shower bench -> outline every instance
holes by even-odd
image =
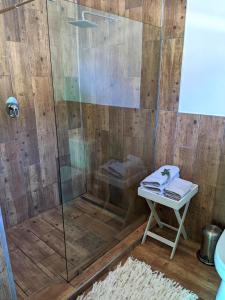
[[[194,184],[192,189],[179,201],[171,199],[162,195],[157,194],[150,191],[143,187],[138,187],[138,195],[146,199],[148,205],[151,211],[149,219],[143,236],[142,243],[146,242],[145,241],[147,236],[151,237],[173,248],[172,249],[170,260],[174,257],[179,240],[181,232],[185,240],[187,239],[187,235],[184,227],[184,223],[190,202],[194,195],[196,195],[198,191],[198,185]],[[170,225],[161,221],[156,211],[156,204],[160,204],[173,209],[179,225],[179,227],[177,228]],[[176,237],[174,242],[150,231],[151,226],[154,218],[161,229],[164,226],[177,232]],[[184,210],[182,216],[180,214],[180,209],[184,206]]]

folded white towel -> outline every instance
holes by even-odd
[[[175,177],[171,179],[163,185],[159,186],[155,186],[154,184],[143,184],[143,182],[141,182],[141,186],[142,186],[150,191],[154,192],[158,194],[162,195],[165,189],[171,182],[172,181],[177,178],[179,178],[179,172],[176,176],[175,174]]]
[[[192,189],[193,185],[193,183],[189,181],[181,179],[182,178],[176,178],[165,188],[164,193],[165,196],[172,199],[180,201],[179,200],[182,198]]]
[[[150,175],[145,178],[141,183],[142,186],[158,193],[162,193],[166,186],[173,180],[179,177],[179,168],[176,166],[166,165],[161,167],[156,171],[154,172]]]
[[[160,194],[163,194],[164,190],[164,187],[159,187],[151,186],[147,186],[143,185],[143,183],[141,183],[141,186],[148,190],[149,191],[162,195]]]
[[[136,174],[141,171],[145,171],[145,167],[142,160],[138,157],[132,155],[128,155],[125,161],[121,161],[113,159],[110,160],[100,167],[100,170],[104,173],[108,174],[120,179],[125,179]]]

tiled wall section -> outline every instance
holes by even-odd
[[[56,168],[56,145],[52,96],[49,59],[46,12],[45,1],[36,0],[24,8],[0,16],[0,97],[1,104],[0,115],[0,150],[1,154],[0,167],[0,198],[7,224],[12,225],[48,207],[58,203],[58,198]],[[175,163],[181,167],[181,173],[183,177],[192,180],[200,185],[199,193],[192,203],[186,220],[189,235],[199,241],[201,229],[205,224],[213,222],[224,224],[225,214],[225,167],[224,118],[198,115],[178,114],[179,91],[186,1],[178,0],[166,0],[165,4],[163,32],[164,36],[161,70],[161,90],[156,155],[156,164]],[[79,0],[79,4],[107,11],[157,25],[160,24],[161,1],[137,0]],[[10,120],[6,116],[3,108],[5,99],[12,94],[17,96],[21,103],[21,117],[18,121]],[[172,220],[171,212],[164,212],[165,217]],[[1,6],[6,5],[6,1],[2,1]]]
[[[89,193],[101,199],[106,199],[110,196],[110,200],[115,201],[115,203],[126,206],[129,198],[127,189],[118,191],[110,185],[98,179],[96,173],[101,165],[113,158],[120,160],[126,159],[127,155],[131,154],[140,158],[144,163],[149,173],[154,169],[154,154],[156,109],[160,59],[160,37],[161,5],[162,1],[142,1],[124,0],[116,1],[112,0],[100,1],[87,1],[76,1],[81,5],[127,17],[139,21],[144,20],[143,34],[142,68],[140,109],[119,107],[94,104],[82,104],[85,142],[87,150],[88,164],[87,189]],[[60,140],[63,146],[59,148],[65,156],[71,156],[68,144],[64,137],[68,136],[79,124],[72,124],[66,123],[63,134],[60,134]],[[144,209],[146,212],[145,202],[137,198],[132,210],[137,214]],[[74,101],[67,101],[68,110],[67,114],[69,115],[71,110],[75,113],[79,108]],[[64,55],[69,55],[67,61],[71,64],[69,56],[76,57],[76,48],[71,47]],[[137,189],[140,179],[128,190],[133,195],[137,195]],[[70,78],[76,76],[76,69],[74,66],[73,72],[69,74]],[[94,43],[94,35],[90,37]],[[71,14],[72,7],[67,11]],[[60,45],[54,48],[60,50]],[[56,25],[60,20],[55,20]],[[69,164],[65,158],[65,164]],[[135,47],[135,40],[132,46]],[[113,66],[113,57],[111,63]],[[74,54],[69,52],[74,51]]]
[[[199,241],[201,237],[201,230],[206,224],[213,223],[225,225],[225,145],[224,132],[225,118],[212,116],[194,115],[178,113],[180,75],[181,69],[183,41],[184,33],[185,7],[186,1],[178,0],[171,1],[165,0],[165,18],[163,31],[164,35],[161,70],[161,87],[156,154],[156,160],[157,166],[167,163],[178,165],[181,169],[181,174],[183,178],[187,179],[199,184],[199,192],[192,202],[187,216],[186,223],[187,229],[190,237]],[[171,212],[167,210],[163,212],[164,217],[174,222]]]
[[[52,89],[48,39],[47,14],[45,1],[35,0],[34,2],[4,14],[0,15],[0,201],[6,225],[11,226],[54,206],[59,203],[57,176],[57,166],[56,161],[57,155],[55,123]],[[5,112],[5,100],[12,95],[18,98],[20,105],[20,118],[16,120],[10,119]],[[8,1],[4,0],[0,2],[0,9],[16,2],[12,0]]]
[[[0,115],[0,151],[1,155],[0,166],[0,201],[7,226],[14,225],[59,203],[57,179],[57,168],[56,159],[57,155],[54,111],[50,67],[46,1],[36,0],[31,3],[0,16],[0,98],[1,104]],[[143,60],[141,100],[142,111],[138,112],[134,110],[130,113],[124,113],[119,109],[106,110],[110,117],[110,134],[117,137],[117,145],[122,145],[124,137],[126,141],[125,152],[141,154],[144,158],[149,170],[153,167],[153,153],[155,121],[158,70],[156,63],[153,69],[149,53],[153,56],[159,52],[158,29],[152,31],[152,26],[144,26],[143,48],[150,50],[143,52]],[[161,15],[161,1],[123,0],[77,1],[72,2],[110,12],[154,25],[159,26]],[[12,95],[16,96],[20,100],[21,114],[19,120],[11,120],[5,115],[4,108],[5,100]],[[69,107],[65,107],[59,102],[56,107],[57,118],[63,131],[64,123],[68,121],[70,130],[77,126],[72,120],[74,116],[66,113],[70,111]],[[95,128],[97,123],[95,116],[97,112],[98,118],[104,119],[98,108],[94,108],[87,129],[89,133],[89,125]],[[143,115],[146,120],[148,139],[143,148],[143,134],[139,134],[136,127],[143,128]],[[60,140],[60,157],[68,154],[68,141]],[[105,147],[105,126],[100,136],[97,129],[98,136],[97,142],[101,141],[101,145]],[[0,5],[1,9],[16,2],[16,0],[4,1]],[[124,131],[118,130],[118,120],[121,116],[121,124],[127,122]],[[114,156],[116,154],[120,155],[120,150],[114,143],[111,147]],[[90,113],[88,109],[84,108],[84,117]],[[97,151],[102,159],[104,153]],[[154,42],[150,41],[154,34]]]
[[[224,126],[225,118],[209,116],[182,114],[178,112],[179,95],[183,45],[186,3],[186,0],[165,0],[163,30],[163,35],[162,56],[160,78],[160,96],[158,116],[157,142],[155,150],[156,160],[156,166],[169,163],[178,165],[181,169],[181,176],[199,184],[200,190],[191,205],[186,221],[187,230],[191,238],[199,241],[201,237],[201,230],[204,225],[212,222],[224,225],[225,221],[225,167],[224,163],[225,159]],[[152,1],[145,1],[131,0],[129,1],[81,0],[77,3],[84,5],[108,11],[156,25],[160,25],[160,16],[161,2],[156,0]],[[170,211],[164,210],[162,212],[164,217],[173,223],[176,221]]]

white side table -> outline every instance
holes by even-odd
[[[179,201],[173,200],[164,196],[154,193],[150,191],[145,188],[141,187],[138,188],[138,195],[146,199],[148,205],[149,205],[151,212],[145,231],[142,241],[143,244],[148,236],[149,236],[173,248],[171,254],[170,259],[173,259],[178,243],[181,233],[185,239],[187,239],[187,235],[184,227],[184,223],[190,202],[193,196],[197,194],[198,190],[198,185],[194,184],[192,190],[187,194]],[[158,203],[164,205],[173,209],[180,227],[177,228],[170,225],[161,221],[156,211],[156,204]],[[164,226],[173,230],[178,231],[174,242],[150,231],[151,225],[154,217],[160,228]],[[181,217],[179,210],[185,205],[184,211]]]

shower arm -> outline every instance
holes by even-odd
[[[85,15],[87,15],[87,14],[100,17],[114,21],[115,21],[115,18],[114,18],[110,16],[106,16],[96,13],[88,11],[82,11],[82,20],[87,20],[85,19]]]
[[[26,0],[26,1],[18,3],[15,4],[6,8],[0,10],[0,14],[2,14],[9,11],[17,8],[21,6],[34,1],[35,0]]]

